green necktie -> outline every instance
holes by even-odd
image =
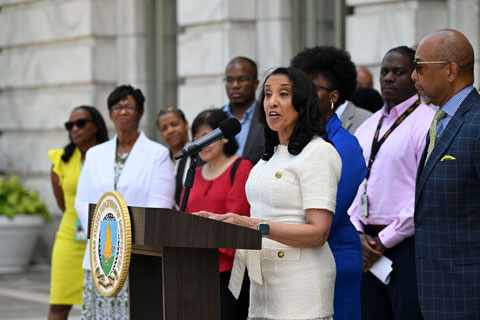
[[[427,151],[427,156],[425,162],[427,161],[430,155],[434,148],[437,137],[437,127],[439,122],[448,115],[442,110],[440,108],[435,114],[429,130],[429,134],[430,140]]]

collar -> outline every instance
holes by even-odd
[[[474,88],[473,85],[471,85],[466,87],[457,93],[446,102],[441,108],[449,117],[453,117],[453,116],[458,109],[462,103]]]
[[[139,131],[139,135],[137,139],[132,147],[132,149],[137,145],[142,145],[143,142],[146,138],[145,133],[144,135],[143,131]],[[115,151],[117,146],[117,141],[118,137],[116,133],[115,136],[109,141],[112,141],[112,144],[114,148]]]
[[[336,114],[334,114],[329,120],[326,125],[326,130],[325,130],[328,135],[328,139],[331,140],[336,134],[340,129],[342,127],[342,123]]]
[[[244,116],[240,123],[243,123],[251,119],[252,116],[256,106],[256,101],[254,101],[250,107],[244,112]],[[228,117],[234,118],[233,117],[235,116],[231,113],[230,106],[230,102],[228,102],[223,109],[224,112],[227,113]]]
[[[386,104],[382,107],[381,112],[382,117],[385,118],[397,118],[411,106],[419,98],[417,94],[416,94],[411,97],[398,104],[391,108],[390,112]]]
[[[335,112],[338,117],[341,117],[347,106],[347,105],[349,102],[347,99],[343,104],[339,106]]]

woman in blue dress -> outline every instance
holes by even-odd
[[[334,256],[337,270],[336,277],[334,299],[334,320],[360,320],[361,316],[360,295],[360,287],[362,275],[362,260],[361,245],[358,232],[350,221],[347,211],[353,201],[359,186],[366,174],[365,162],[360,145],[355,137],[343,128],[338,113],[345,109],[345,104],[355,89],[356,85],[356,73],[355,66],[347,52],[333,47],[323,46],[319,46],[303,50],[292,59],[291,66],[302,70],[309,75],[316,85],[321,110],[327,121],[326,130],[329,139],[334,145],[342,160],[341,178],[338,185],[337,203],[328,240],[331,249]]]

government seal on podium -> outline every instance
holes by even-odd
[[[119,293],[123,286],[128,275],[131,254],[132,236],[131,226],[129,213],[127,205],[124,199],[120,193],[116,191],[108,191],[102,195],[96,206],[92,220],[90,236],[90,260],[93,279],[98,291],[104,296],[113,296]]]

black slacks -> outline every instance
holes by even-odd
[[[236,300],[228,288],[228,284],[230,279],[231,271],[227,271],[220,273],[220,293],[221,315],[221,320],[244,320],[248,317],[249,297],[249,292],[250,284],[249,277],[246,271],[243,281],[240,295],[238,300]]]
[[[390,281],[388,285],[384,284],[379,280],[370,272],[365,272],[362,277],[361,294],[362,320],[411,320],[422,319],[419,304],[416,282],[415,255],[414,250],[414,238],[410,237],[392,248],[388,249],[384,252],[384,256],[393,261],[392,266],[393,270],[390,276]],[[377,236],[377,234],[369,234],[372,236]]]

